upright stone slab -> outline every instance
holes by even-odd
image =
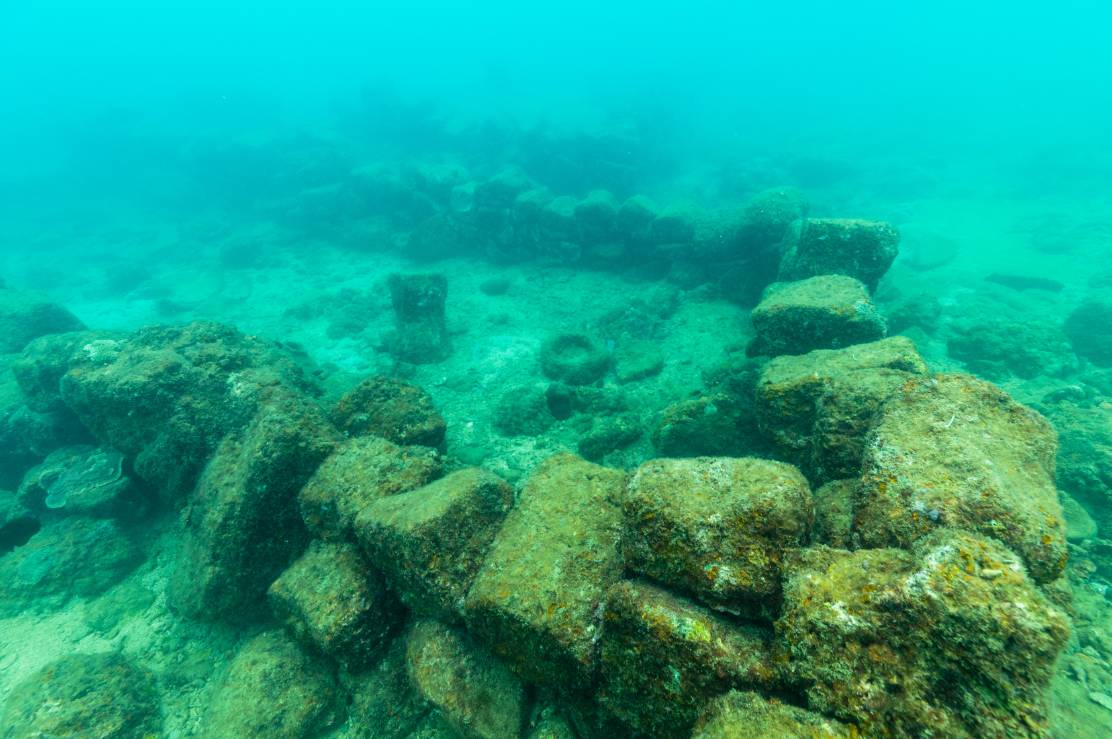
[[[560,454],[545,460],[524,483],[518,503],[501,528],[465,602],[465,617],[470,629],[529,681],[564,691],[589,691],[593,683],[602,606],[607,589],[621,576],[622,565],[618,545],[622,524],[620,501],[627,477],[623,472],[594,465],[572,455]]]
[[[857,219],[826,218],[820,219],[811,218],[797,222],[797,230],[787,238],[789,246],[781,261],[779,279],[783,281],[797,280],[827,274],[841,274],[856,278],[873,291],[898,255],[900,235],[897,229],[886,222]]]
[[[417,274],[411,275],[391,274],[388,281],[395,318],[396,330],[390,341],[391,351],[398,360],[417,364],[441,362],[451,354],[452,349],[445,316],[445,305],[447,290],[447,278],[441,274]]]

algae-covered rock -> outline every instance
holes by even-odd
[[[407,606],[417,612],[451,622],[460,619],[460,607],[501,523],[513,504],[513,490],[505,481],[476,467],[456,472],[416,490],[383,498],[368,505],[357,517],[355,528],[359,540],[372,562],[379,567]]]
[[[316,648],[352,668],[364,667],[377,655],[400,620],[401,614],[396,598],[388,591],[381,575],[367,565],[353,544],[314,542],[303,555],[269,586],[268,599],[275,615],[295,637],[312,648]]]
[[[1070,403],[1063,403],[1051,411],[1053,423],[1060,436],[1060,450],[1057,457],[1056,478],[1062,489],[1075,497],[1093,515],[1105,538],[1112,538],[1112,425],[1109,421],[1112,408],[1106,403],[1089,406],[1080,406]]]
[[[643,432],[638,415],[630,413],[625,413],[614,416],[594,419],[591,426],[578,442],[577,449],[580,455],[591,461],[600,462],[606,455],[629,446],[642,437]]]
[[[534,717],[530,723],[529,731],[523,735],[527,739],[577,739],[579,735],[576,731],[571,721],[553,706],[546,706],[542,708],[534,708]]]
[[[282,631],[267,631],[247,641],[236,654],[219,681],[204,721],[205,735],[214,739],[241,739],[245,737],[265,737],[277,739],[307,739],[338,723],[343,717],[343,698],[331,669],[324,660],[304,651]]]
[[[610,356],[606,349],[586,335],[569,333],[558,335],[547,340],[542,346],[540,354],[541,369],[548,378],[572,385],[585,385],[593,383],[601,379],[607,371],[610,363]]]
[[[546,459],[525,481],[517,504],[503,523],[465,602],[465,618],[470,629],[527,680],[559,690],[589,690],[596,668],[595,650],[600,626],[600,606],[608,589],[620,576],[622,567],[618,544],[622,523],[619,504],[627,475],[565,454]]]
[[[871,547],[890,546],[909,547],[915,540],[938,527],[967,529],[1001,540],[1023,558],[1034,580],[1043,583],[1056,579],[1066,563],[1065,527],[1054,481],[1056,435],[1048,422],[1038,413],[1019,404],[995,386],[967,375],[935,375],[910,378],[885,404],[865,446],[862,477],[856,491],[854,531],[862,545]]]
[[[29,407],[36,412],[70,411],[61,397],[61,378],[71,369],[77,366],[107,360],[118,348],[126,335],[114,332],[77,331],[60,334],[49,334],[30,341],[11,363],[12,372]],[[112,350],[107,356],[98,350],[106,346]]]
[[[462,632],[433,621],[417,621],[408,633],[406,646],[407,670],[415,690],[427,701],[437,708],[445,720],[465,739],[518,739],[522,727],[525,697],[522,683],[509,669],[486,650],[472,641]]]
[[[494,407],[492,417],[492,426],[501,433],[508,436],[536,436],[548,430],[556,420],[549,408],[544,386],[525,385],[512,388],[503,394]]]
[[[88,434],[68,410],[63,407],[36,410],[26,403],[24,395],[13,374],[7,371],[9,366],[13,366],[20,360],[0,357],[0,487],[16,487],[31,467],[42,461],[47,455],[60,447],[82,443],[89,440]]]
[[[848,739],[857,736],[855,728],[820,714],[787,704],[775,699],[767,699],[757,693],[734,690],[713,700],[699,720],[692,735],[692,739],[820,739]]]
[[[82,737],[112,739],[145,739],[162,734],[161,702],[152,674],[118,653],[74,654],[54,661],[17,684],[8,696],[0,722],[5,739],[38,739],[48,737]]]
[[[85,328],[82,322],[65,308],[57,304],[29,293],[0,287],[0,354],[9,354],[19,352],[32,340],[45,335],[79,331]]]
[[[776,613],[780,594],[781,558],[785,550],[806,544],[813,516],[810,486],[796,468],[780,462],[750,458],[654,459],[641,465],[632,476],[623,503],[627,532],[621,543],[626,567],[661,583],[687,591],[716,608],[747,615],[764,616]]]
[[[793,282],[781,282],[768,286],[760,303],[752,310],[751,317],[756,336],[746,350],[751,356],[760,355],[802,354],[817,349],[834,349],[877,340],[886,336],[886,322],[872,302],[864,285],[854,278],[842,275],[824,275]]]
[[[1084,303],[1074,310],[1067,319],[1064,325],[1064,332],[1072,344],[1077,355],[1101,367],[1112,367],[1112,302],[1092,300]]]
[[[854,219],[829,218],[817,219],[811,218],[798,222],[798,230],[788,241],[788,247],[781,261],[779,280],[784,281],[798,280],[821,275],[840,274],[856,278],[873,291],[898,254],[899,232],[891,225],[885,222]]]
[[[948,322],[947,352],[949,356],[962,362],[970,372],[992,380],[1006,380],[1013,376],[1029,379],[1042,375],[1056,377],[1065,376],[1076,370],[1078,363],[1065,336],[1058,327],[1030,320],[1010,320],[989,314]]]
[[[724,393],[711,394],[679,401],[666,407],[658,420],[651,437],[654,448],[659,455],[669,457],[716,456],[721,455],[740,456],[750,451],[754,443],[748,418],[751,408],[735,395]]]
[[[734,624],[709,611],[646,582],[624,580],[610,589],[606,602],[600,653],[601,668],[600,701],[603,707],[641,735],[657,737],[686,737],[705,704],[713,697],[734,687],[773,687],[778,681],[771,657],[771,630]]]
[[[351,698],[348,713],[348,729],[354,737],[361,739],[405,739],[414,733],[433,708],[412,687],[407,673],[406,638],[399,637],[391,641],[382,659],[373,668],[348,676],[347,683]]]
[[[872,549],[850,552],[816,547],[802,552],[785,585],[784,612],[776,624],[778,639],[791,656],[792,671],[804,682],[810,707],[857,724],[865,736],[1046,736],[1047,726],[1044,692],[1052,674],[1054,662],[1068,635],[1068,618],[1029,580],[1019,559],[998,542],[964,531],[940,530],[919,541],[912,550]]]
[[[42,524],[38,516],[21,503],[15,493],[7,490],[0,490],[0,557],[25,543],[42,528]]]
[[[289,396],[264,405],[245,431],[226,437],[205,470],[188,507],[182,512],[182,532],[168,589],[170,604],[177,612],[199,619],[251,619],[264,608],[266,588],[303,548],[307,536],[297,505],[297,492],[334,448],[337,436],[314,405],[296,396]]]
[[[817,350],[801,355],[775,357],[762,369],[756,388],[756,412],[761,431],[769,437],[780,456],[800,466],[812,481],[818,482],[859,475],[861,468],[864,440],[883,401],[899,389],[908,378],[927,373],[927,367],[910,340],[904,337],[894,337],[837,350]]]
[[[853,509],[857,480],[853,479],[832,480],[814,491],[813,495],[815,514],[811,535],[811,542],[837,548],[850,549],[853,542]]]
[[[377,376],[366,379],[339,400],[331,415],[332,421],[340,430],[352,436],[370,434],[380,436],[400,445],[420,445],[439,448],[443,445],[446,428],[444,418],[435,408],[431,398],[422,388],[396,379]]]
[[[737,260],[733,268],[721,270],[724,278],[720,284],[724,293],[744,305],[752,305],[758,302],[764,288],[776,279],[782,257],[781,245],[791,225],[806,215],[809,206],[803,195],[797,189],[780,187],[757,193],[745,206],[734,240]]]
[[[124,518],[136,516],[145,510],[146,502],[132,480],[122,470],[122,455],[114,450],[84,446],[64,447],[54,452],[25,476],[18,493],[22,503],[30,509],[40,513],[53,512],[60,514]]]
[[[649,238],[654,245],[685,244],[692,242],[695,238],[696,226],[699,214],[696,207],[688,203],[674,203],[661,210],[649,226]]]
[[[443,471],[443,460],[435,450],[424,446],[400,446],[378,436],[363,436],[346,440],[322,463],[297,496],[303,520],[316,537],[332,540],[354,540],[353,524],[359,511],[379,498],[417,488],[440,476]]]
[[[395,315],[395,331],[388,341],[391,352],[398,360],[417,364],[441,362],[451,355],[452,348],[445,316],[445,305],[447,293],[447,278],[441,274],[391,274],[387,282]]]

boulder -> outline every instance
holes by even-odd
[[[8,354],[20,352],[32,340],[45,335],[79,331],[85,328],[81,321],[63,307],[33,294],[7,288],[0,287],[0,354]]]
[[[652,444],[659,455],[669,457],[719,456],[742,456],[752,448],[753,442],[747,420],[750,407],[735,395],[724,393],[714,393],[673,403],[664,409],[652,433]]]
[[[773,736],[779,739],[849,739],[858,736],[855,728],[817,713],[772,699],[768,699],[755,692],[733,690],[713,700],[699,720],[692,735],[692,739],[765,739]]]
[[[1073,346],[1077,355],[1100,367],[1112,367],[1112,302],[1096,300],[1091,300],[1082,304],[1071,313],[1064,324],[1064,332]]]
[[[811,542],[837,548],[850,549],[853,543],[853,515],[854,497],[857,483],[857,479],[832,480],[815,490],[813,495],[815,515],[811,533]]]
[[[331,414],[332,422],[343,432],[352,436],[371,434],[385,438],[399,445],[418,445],[441,448],[444,442],[446,423],[442,415],[435,409],[431,397],[420,387],[388,377],[374,376],[364,380],[339,400]]]
[[[445,360],[452,352],[450,337],[446,324],[445,305],[447,290],[447,278],[441,274],[393,274],[387,279],[395,316],[395,331],[388,341],[391,353],[400,361],[416,364],[435,363]]]
[[[21,503],[38,515],[84,515],[101,518],[136,518],[147,510],[149,504],[136,484],[123,470],[121,453],[112,450],[88,446],[62,447],[51,454],[40,464],[28,472],[21,484],[18,493]]]
[[[556,420],[549,409],[544,386],[522,385],[510,389],[499,398],[494,407],[492,417],[492,424],[497,431],[507,436],[537,436],[548,430]]]
[[[643,434],[639,417],[632,413],[625,413],[614,416],[595,418],[590,427],[580,438],[577,445],[578,453],[587,460],[598,462],[611,453],[630,446],[639,440]]]
[[[810,218],[797,222],[796,232],[787,238],[787,248],[780,264],[779,281],[790,281],[831,274],[847,275],[862,281],[870,291],[875,291],[879,282],[898,255],[900,235],[896,228],[886,222],[855,219],[825,218],[821,219]]]
[[[433,709],[412,687],[407,671],[407,639],[400,637],[390,642],[382,659],[371,669],[348,675],[347,679],[350,698],[348,722],[347,726],[353,736],[359,739],[409,739]]]

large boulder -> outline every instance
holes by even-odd
[[[854,531],[863,547],[908,546],[938,527],[965,529],[1001,540],[1023,559],[1036,583],[1054,581],[1063,571],[1067,558],[1065,528],[1054,479],[1057,438],[1049,423],[1036,412],[1017,403],[999,388],[967,375],[932,375],[911,378],[886,402],[866,442],[862,475],[855,494]]]
[[[652,444],[659,455],[669,457],[716,456],[720,455],[741,456],[752,450],[754,440],[749,419],[752,410],[749,403],[734,394],[718,392],[674,402],[661,412],[651,436]]]
[[[751,356],[764,355],[801,354],[818,349],[834,349],[877,340],[886,336],[886,322],[871,300],[864,284],[854,278],[842,275],[824,275],[793,282],[777,282],[767,288],[761,301],[752,311],[751,318],[756,335],[746,350]]]
[[[798,280],[826,274],[841,274],[856,278],[873,291],[898,254],[899,232],[890,224],[878,221],[830,218],[816,219],[799,220],[796,232],[787,239],[788,247],[781,261],[779,279],[783,281]]]
[[[623,503],[627,532],[621,544],[627,569],[687,592],[717,608],[746,616],[767,617],[776,613],[780,598],[781,558],[786,550],[807,544],[813,513],[810,487],[798,470],[784,463],[752,458],[654,459],[641,465],[631,478]]]
[[[733,690],[713,700],[699,720],[692,735],[692,739],[765,739],[774,737],[778,739],[850,739],[857,736],[855,728],[817,713],[772,699],[768,699],[755,692]]]
[[[0,354],[9,354],[19,352],[32,340],[45,335],[79,331],[85,328],[81,321],[64,307],[32,294],[7,288],[0,287]]]
[[[809,707],[857,724],[865,736],[1047,736],[1048,732],[1044,692],[1053,673],[1054,663],[1068,636],[1068,619],[1033,583],[1014,554],[994,540],[962,531],[940,530],[918,541],[912,550],[868,549],[853,552],[816,547],[802,551],[785,585],[784,612],[775,625],[780,643],[789,654],[794,677],[805,686]]]
[[[524,482],[517,505],[507,517],[472,586],[464,605],[467,626],[527,680],[561,690],[586,690],[591,686],[597,665],[595,647],[601,627],[601,605],[610,586],[621,576],[622,564],[618,545],[622,527],[620,501],[627,477],[623,472],[594,465],[574,456],[565,454],[546,459]]]
[[[331,414],[332,421],[344,433],[353,436],[370,434],[380,436],[400,445],[419,445],[439,448],[443,445],[447,423],[434,406],[431,397],[420,387],[388,377],[374,376],[363,381],[340,399]]]

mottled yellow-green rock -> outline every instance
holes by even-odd
[[[304,651],[282,631],[269,631],[258,635],[244,644],[228,666],[212,694],[213,698],[203,722],[206,737],[214,739],[241,739],[245,737],[265,737],[277,739],[305,739],[339,723],[343,716],[343,698],[330,667],[325,661]]]
[[[431,398],[425,390],[417,386],[389,377],[373,376],[364,380],[340,399],[331,413],[332,422],[342,431],[351,436],[370,434],[382,437],[400,445],[419,445],[438,448],[443,445],[446,428],[445,419],[436,409]],[[425,276],[411,276],[419,279]]]
[[[852,543],[853,511],[853,499],[857,483],[855,479],[830,481],[813,492],[815,516],[811,534],[811,542],[836,548],[849,549]]]
[[[524,483],[518,504],[505,520],[465,602],[465,618],[469,627],[528,681],[567,691],[589,691],[593,681],[602,602],[609,587],[619,579],[622,567],[618,544],[622,526],[620,501],[627,478],[623,472],[594,465],[572,455],[559,454],[543,462]]]
[[[793,282],[774,283],[767,288],[760,302],[752,311],[751,318],[756,335],[746,351],[752,356],[763,355],[803,354],[818,349],[834,349],[879,340],[887,334],[886,321],[872,302],[865,286],[854,278],[842,275],[824,275]]]
[[[752,458],[701,457],[690,459],[663,459],[646,462],[634,472],[622,503],[627,532],[621,545],[627,569],[690,593],[716,608],[750,616],[767,616],[776,612],[780,594],[780,562],[784,550],[806,544],[813,516],[810,486],[796,468],[784,463]]]
[[[416,612],[450,622],[459,621],[461,605],[503,520],[513,504],[513,489],[499,477],[477,468],[468,467],[416,490],[383,498],[367,506],[356,519],[355,528],[360,542],[371,561],[379,568],[407,606]]]
[[[352,528],[356,515],[365,507],[380,498],[421,487],[441,475],[443,467],[442,459],[435,450],[421,446],[402,447],[378,436],[364,436],[348,440],[324,461],[299,494],[298,499],[302,516],[310,530],[317,537],[333,540],[354,539]]]
[[[851,276],[862,282],[873,291],[898,254],[900,235],[896,228],[886,222],[857,219],[824,218],[820,219],[805,219],[797,223],[798,228],[787,237],[788,247],[781,261],[779,280],[797,280],[825,274],[839,274]]]
[[[781,457],[798,465],[816,485],[834,479],[859,475],[865,437],[881,404],[911,377],[926,374],[927,368],[912,342],[905,337],[893,337],[837,350],[816,350],[806,354],[775,357],[762,370],[756,387],[756,412],[760,429],[772,442]]]
[[[599,695],[602,706],[640,735],[656,737],[686,737],[709,699],[734,687],[774,687],[779,681],[771,650],[771,630],[754,626],[741,626],[644,581],[622,581],[609,590],[604,614],[605,626],[601,642],[601,675]]]
[[[858,725],[865,736],[1047,736],[1044,691],[1052,675],[1054,663],[1068,636],[1068,619],[1028,577],[1019,557],[998,542],[969,532],[942,529],[921,540],[911,549],[866,549],[853,552],[816,547],[802,551],[785,584],[783,614],[776,624],[779,643],[789,654],[793,678],[805,687],[810,707]]]
[[[425,619],[414,624],[407,636],[406,656],[408,674],[417,693],[436,708],[447,722],[465,739],[517,739],[521,732],[525,698],[523,685],[511,671],[484,648],[474,643],[462,631]]]
[[[352,668],[364,667],[377,655],[400,620],[400,607],[395,597],[387,589],[381,574],[367,565],[354,545],[317,541],[269,587],[268,598],[275,616],[289,629],[290,633],[311,648],[316,648]]]
[[[804,739],[847,739],[858,736],[854,728],[838,721],[798,707],[786,704],[774,699],[767,699],[754,692],[732,691],[713,700],[699,720],[692,735],[692,739]]]
[[[855,498],[855,533],[864,547],[909,546],[922,536],[938,527],[967,529],[1001,540],[1022,557],[1036,582],[1049,582],[1062,574],[1067,558],[1065,527],[1054,481],[1056,433],[1040,414],[1015,402],[1002,389],[967,375],[934,375],[909,379],[885,404],[866,443],[862,476]]]

